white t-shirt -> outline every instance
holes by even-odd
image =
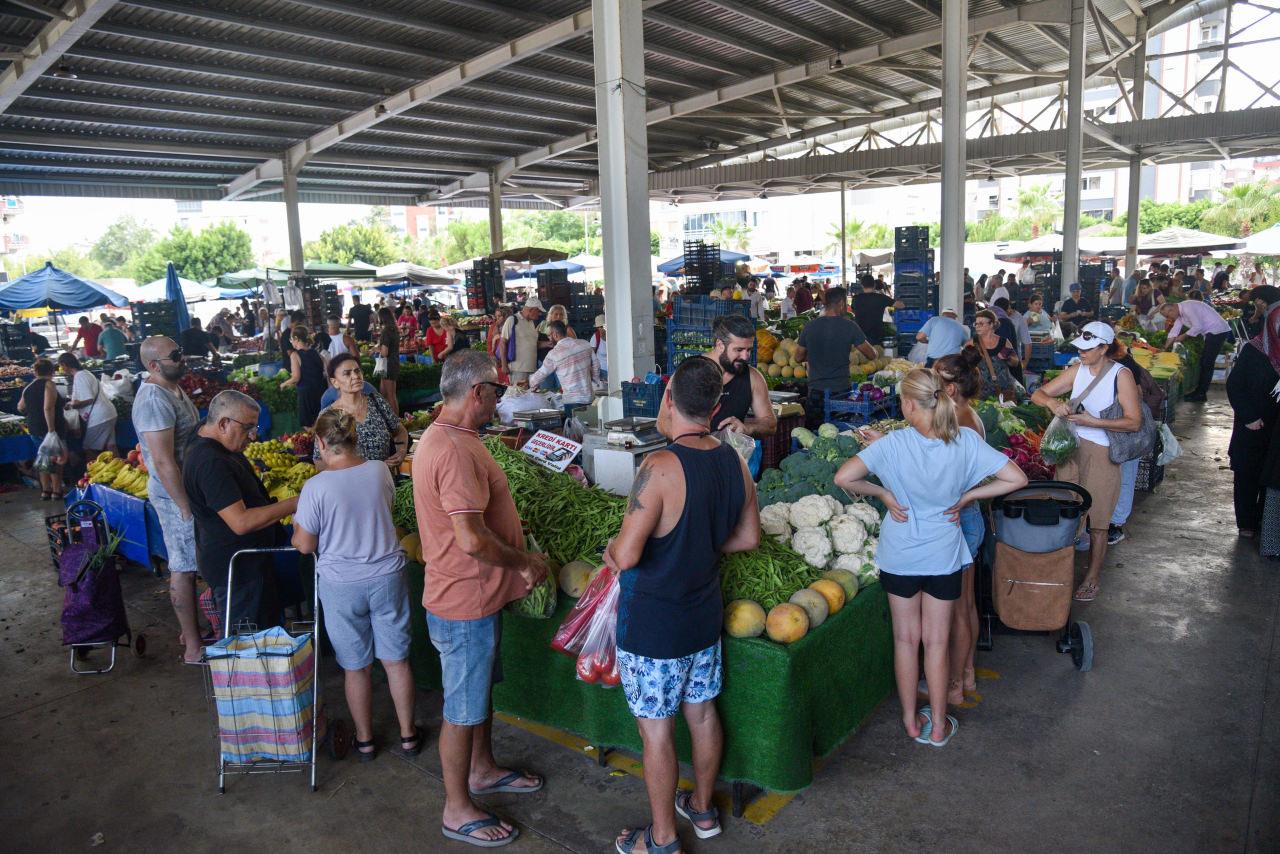
[[[994,303],[1001,298],[1010,299],[1009,290],[1003,285],[996,287],[992,294],[991,299],[987,302]]]
[[[781,300],[780,307],[780,319],[784,320],[797,316],[793,298],[789,297],[785,297]]]
[[[72,401],[95,400],[93,404],[80,410],[83,418],[87,413],[86,426],[91,427],[117,419],[117,411],[101,385],[100,380],[89,371],[82,369],[76,373],[71,392]]]
[[[303,485],[293,523],[317,536],[316,573],[327,581],[343,583],[360,582],[399,572],[404,564],[405,555],[396,538],[392,514],[394,487],[389,469],[382,461],[370,461],[350,468],[319,472]]]
[[[1101,417],[1102,412],[1115,402],[1117,394],[1117,375],[1120,370],[1125,370],[1124,366],[1113,361],[1107,369],[1107,374],[1080,403],[1084,410],[1096,418]],[[1109,438],[1103,428],[1076,425],[1077,437],[1104,447],[1109,447]],[[1087,367],[1082,364],[1078,367],[1072,390],[1072,399],[1083,393],[1093,381],[1094,375],[1090,373]]]

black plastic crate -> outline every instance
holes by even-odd
[[[925,226],[901,226],[895,228],[895,238],[894,245],[895,251],[903,250],[910,251],[926,251],[929,247],[929,228]]]
[[[686,358],[693,355],[701,355],[711,350],[715,342],[714,336],[709,326],[701,326],[687,325],[673,322],[666,325],[667,374],[673,373],[676,367]],[[753,342],[750,364],[757,365],[757,344]]]
[[[1156,487],[1163,481],[1166,467],[1155,462],[1156,455],[1152,454],[1140,459],[1135,485],[1136,490],[1144,492],[1154,492]]]

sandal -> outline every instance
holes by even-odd
[[[642,829],[630,829],[623,838],[614,842],[618,854],[631,854],[643,833],[647,854],[677,854],[680,850],[680,843],[678,837],[670,843],[660,846],[655,844],[652,837],[652,826],[651,824]]]
[[[697,811],[691,806],[692,792],[686,791],[678,791],[675,797],[675,809],[678,815],[690,821],[697,837],[701,839],[708,839],[719,835],[722,831],[718,818],[718,809],[713,805],[706,811]],[[697,822],[710,820],[715,822],[714,826],[710,828],[703,827]]]
[[[1095,601],[1100,591],[1100,586],[1096,584],[1082,583],[1073,595],[1073,599],[1078,602],[1087,603]]]
[[[40,498],[41,501],[49,501],[52,497],[52,493],[48,492],[42,492]]]
[[[417,756],[421,753],[425,736],[425,732],[422,727],[415,725],[414,735],[408,737],[400,736],[400,746],[390,748],[390,752],[403,757],[413,757]]]
[[[480,790],[469,790],[472,796],[477,797],[501,793],[524,794],[530,794],[541,790],[546,781],[538,775],[516,770],[510,772],[490,785]],[[536,779],[536,785],[526,787],[512,785],[517,781],[524,778]]]
[[[356,753],[361,763],[365,763],[373,761],[376,757],[377,753],[376,742],[372,739],[368,741],[361,741],[356,738],[353,742],[356,749]],[[363,748],[372,748],[367,751]]]
[[[480,838],[472,835],[475,831],[493,827],[500,827],[501,821],[494,813],[486,813],[487,817],[468,822],[455,829],[450,829],[442,824],[441,831],[446,838],[484,848],[495,848],[504,846],[509,844],[519,836],[519,829],[514,827],[503,837],[496,839],[490,839]]]

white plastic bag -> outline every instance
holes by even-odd
[[[550,395],[537,393],[526,393],[520,394],[506,393],[498,402],[496,412],[502,424],[510,425],[514,422],[514,413],[519,412],[551,408]]]
[[[50,431],[46,435],[38,449],[35,461],[35,469],[42,471],[50,471],[57,466],[64,464],[68,457],[68,449],[56,432]]]
[[[376,356],[373,373],[375,377],[383,377],[387,372],[387,357],[380,354]]]
[[[132,402],[134,398],[134,387],[132,374],[125,368],[114,373],[111,377],[102,379],[101,384],[110,399]]]
[[[1157,464],[1163,466],[1167,465],[1181,455],[1180,445],[1169,427],[1166,423],[1161,422],[1159,432],[1162,450],[1157,459]]]
[[[585,431],[585,425],[575,416],[566,419],[563,429],[563,433],[564,437],[572,441],[582,443]]]
[[[925,342],[917,342],[912,348],[907,357],[909,361],[919,364],[923,364],[927,359],[928,344]]]
[[[712,437],[732,447],[744,461],[749,461],[756,448],[756,440],[747,434],[725,428],[715,432]]]
[[[1065,340],[1065,336],[1059,322],[1056,318],[1053,323],[1051,333],[1056,344],[1060,344]]]

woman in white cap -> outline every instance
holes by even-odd
[[[1070,459],[1058,466],[1057,479],[1078,484],[1088,491],[1092,499],[1087,528],[1091,554],[1086,576],[1073,595],[1078,602],[1093,602],[1100,590],[1100,573],[1107,553],[1109,525],[1120,492],[1121,482],[1120,465],[1110,460],[1108,432],[1136,432],[1142,425],[1141,400],[1136,380],[1130,371],[1115,361],[1121,352],[1112,327],[1104,321],[1087,323],[1071,343],[1079,352],[1079,362],[1036,390],[1032,397],[1033,402],[1070,421],[1077,430],[1078,448]],[[1120,418],[1103,419],[1101,413],[1118,400],[1122,411]],[[1070,400],[1064,402],[1060,397],[1070,391]]]
[[[598,365],[600,379],[606,379],[608,362],[606,334],[606,319],[604,314],[595,316],[594,325],[595,329],[590,340]]]

